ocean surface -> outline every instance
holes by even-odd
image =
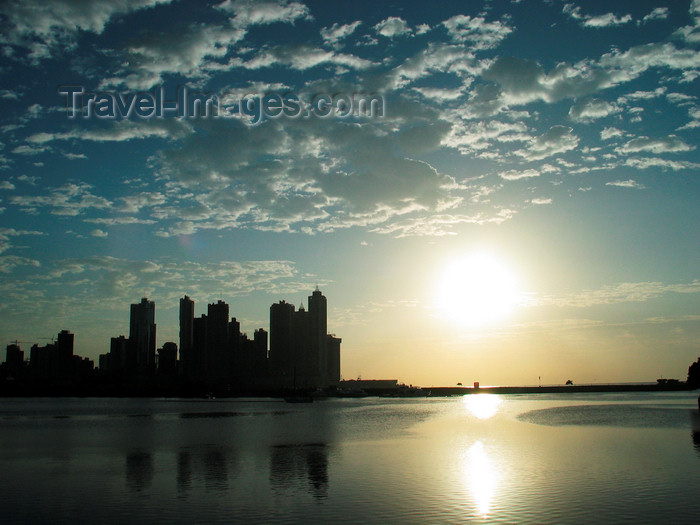
[[[309,404],[291,404],[275,399],[226,400],[122,399],[0,399],[0,523],[184,523],[559,523],[697,523],[700,515],[700,420],[696,392],[662,393],[515,395],[498,396],[485,394],[446,398],[396,399],[329,399]]]

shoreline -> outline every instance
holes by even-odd
[[[338,392],[326,392],[319,398],[330,397],[382,397],[405,398],[445,397],[481,394],[515,395],[522,394],[557,394],[639,392],[673,392],[697,390],[697,387],[690,386],[683,382],[675,383],[638,383],[526,386],[486,386],[477,388],[471,387],[414,387],[409,390],[398,388],[366,388],[354,395],[344,395]],[[121,387],[103,388],[92,386],[67,388],[55,387],[25,387],[16,388],[0,388],[0,398],[36,397],[129,398],[172,398],[191,399],[214,398],[282,398],[301,393],[280,389],[252,389],[208,391],[198,389]],[[302,393],[312,395],[312,391]]]

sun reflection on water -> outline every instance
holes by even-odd
[[[478,419],[488,419],[495,415],[501,403],[501,399],[498,395],[490,394],[470,394],[463,397],[466,408]]]
[[[497,483],[497,473],[481,441],[476,441],[466,452],[463,467],[464,480],[468,485],[477,507],[479,513],[483,518],[487,517],[491,509],[492,502]]]

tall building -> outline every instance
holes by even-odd
[[[309,343],[310,361],[312,368],[310,374],[312,382],[317,386],[324,387],[328,385],[327,376],[328,362],[326,347],[327,323],[327,302],[326,298],[317,287],[309,298],[308,296],[309,320]]]
[[[194,318],[193,323],[193,349],[192,354],[193,358],[188,366],[188,368],[184,369],[186,379],[189,381],[198,382],[204,381],[206,365],[205,361],[207,344],[207,316],[203,314],[199,317]]]
[[[334,335],[328,334],[326,337],[327,359],[327,374],[326,378],[328,386],[337,386],[341,379],[340,347],[342,340]]]
[[[304,388],[315,387],[313,373],[314,369],[310,346],[310,334],[309,315],[302,304],[297,311],[292,314],[292,377],[293,387],[300,388]]]
[[[268,333],[262,328],[254,330],[254,341],[255,351],[253,360],[252,375],[254,379],[259,380],[267,376],[268,348]]]
[[[137,367],[140,372],[151,373],[155,372],[156,333],[155,314],[155,302],[151,301],[144,297],[139,304],[131,304],[130,327],[129,339],[135,344],[136,352],[136,361]]]
[[[74,372],[74,363],[73,359],[74,355],[74,334],[67,330],[63,330],[58,333],[56,345],[56,374],[59,376],[67,376]]]
[[[270,370],[276,377],[282,386],[292,386],[293,382],[293,370],[294,366],[292,332],[292,320],[295,310],[294,305],[281,301],[270,306],[269,363]]]
[[[163,376],[175,377],[177,370],[177,345],[173,342],[166,342],[158,351],[158,373]]]
[[[23,366],[24,358],[24,352],[20,348],[19,344],[9,344],[6,348],[6,360],[5,362],[9,370],[14,374],[19,374]]]
[[[211,386],[221,386],[231,382],[232,363],[229,340],[229,305],[220,300],[216,303],[209,304],[206,322],[206,351],[205,362],[207,383]]]
[[[180,344],[179,348],[181,365],[184,376],[189,379],[191,374],[195,367],[194,342],[194,301],[186,295],[180,299],[179,322],[180,330],[179,332]]]

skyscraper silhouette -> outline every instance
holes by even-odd
[[[194,301],[186,295],[180,299],[179,321],[180,327],[179,337],[180,341],[179,351],[182,370],[185,377],[190,380],[194,379],[195,362],[194,347]]]
[[[129,338],[135,346],[136,352],[136,361],[137,367],[140,372],[150,374],[155,372],[156,333],[155,314],[155,303],[144,297],[139,304],[131,304],[130,327]]]
[[[294,305],[281,301],[270,306],[270,344],[269,359],[271,371],[278,379],[281,386],[289,387],[293,386],[294,372],[294,362],[292,342],[292,319],[295,310]]]
[[[312,384],[324,387],[328,385],[327,372],[328,364],[326,348],[327,322],[327,302],[326,298],[317,287],[308,299],[309,314],[310,364],[312,369],[310,374]]]
[[[205,358],[206,378],[208,385],[223,385],[231,381],[232,363],[229,341],[229,305],[220,299],[217,303],[209,304],[206,323],[206,353]]]

